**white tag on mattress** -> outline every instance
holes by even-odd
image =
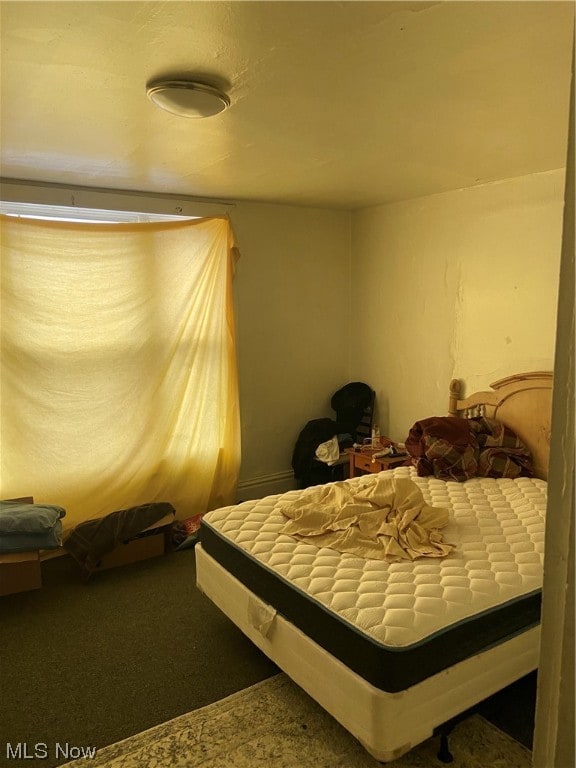
[[[277,611],[270,605],[252,596],[249,598],[248,611],[248,623],[259,632],[263,637],[267,637],[273,624]]]

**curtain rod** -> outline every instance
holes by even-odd
[[[135,212],[179,216],[206,216],[226,213],[235,206],[233,202],[166,194],[160,194],[138,191],[97,188],[0,178],[0,199],[6,202],[61,206],[73,208],[89,208],[103,210]]]

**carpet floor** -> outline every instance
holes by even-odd
[[[78,566],[67,556],[43,562],[43,588],[0,598],[0,765],[4,765],[7,745],[26,744],[31,752],[36,744],[70,743],[105,746],[218,700],[275,674],[279,671],[196,587],[194,550],[190,549],[103,572],[84,584]],[[5,764],[11,768],[51,768],[66,761],[51,749],[46,757],[13,759]]]
[[[377,768],[381,765],[343,728],[282,673],[246,690],[100,751],[89,763],[92,768],[157,768],[162,765],[177,768],[318,768]],[[450,738],[454,768],[531,768],[531,752],[476,714],[457,725]],[[437,760],[438,738],[432,738],[389,764],[395,768],[427,768],[443,765]],[[81,758],[66,764],[66,768],[85,768],[88,760]]]
[[[54,744],[89,745],[100,749],[226,698],[280,672],[195,586],[195,551],[190,549],[97,574],[87,583],[83,583],[78,567],[69,556],[43,562],[43,588],[38,590],[6,596],[0,599],[0,765],[11,749],[7,765],[16,768],[32,767],[55,768],[73,756],[55,752]],[[527,747],[531,747],[536,681],[531,675],[482,704],[480,713]],[[48,754],[41,754],[44,743]]]

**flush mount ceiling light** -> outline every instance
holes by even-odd
[[[225,110],[230,104],[230,100],[227,95],[212,86],[194,81],[184,80],[163,80],[150,83],[147,87],[147,96],[155,105],[175,115],[191,118],[203,118],[215,115]]]

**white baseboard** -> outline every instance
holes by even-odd
[[[261,498],[267,496],[282,493],[296,488],[296,484],[292,470],[287,471],[265,475],[245,480],[239,482],[237,490],[237,502]]]

